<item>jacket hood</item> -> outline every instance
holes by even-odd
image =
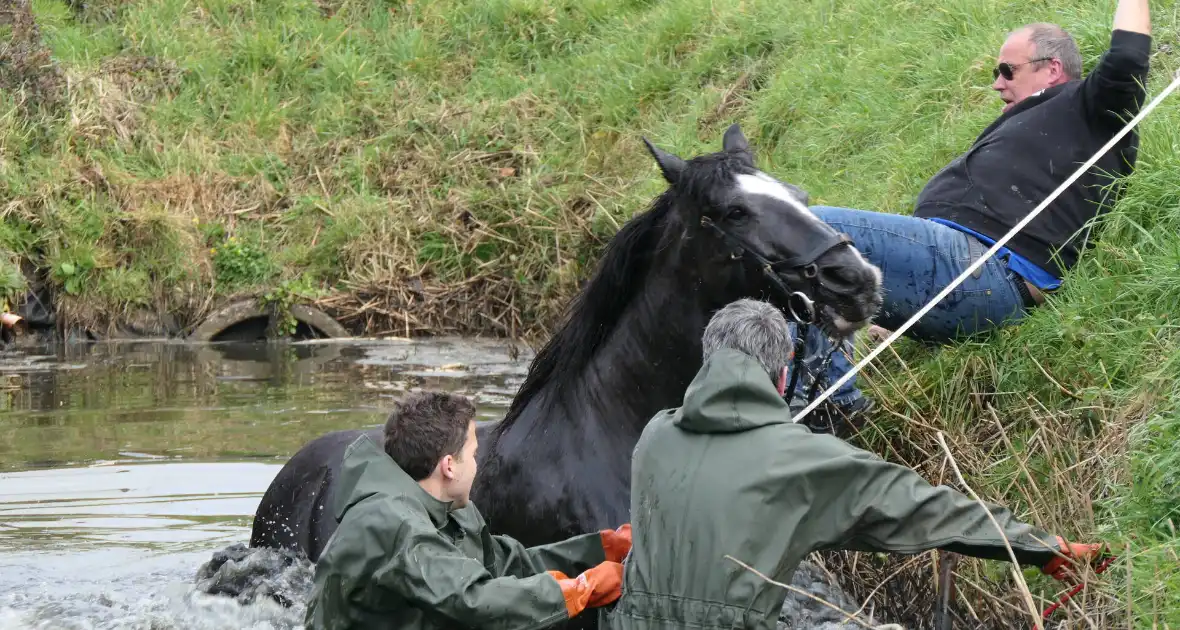
[[[683,406],[676,412],[672,423],[684,430],[697,433],[727,433],[744,431],[773,424],[788,424],[792,422],[789,407],[779,395],[767,372],[750,356],[732,349],[723,349],[713,354],[703,365],[685,393]]]
[[[362,435],[347,448],[343,459],[337,492],[333,507],[337,521],[341,520],[346,512],[355,505],[368,498],[379,495],[390,497],[406,497],[421,503],[437,526],[445,525],[453,502],[441,501],[428,493],[393,461],[391,457],[369,435]]]

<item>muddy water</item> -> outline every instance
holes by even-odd
[[[483,420],[499,419],[528,367],[529,349],[496,341],[446,339],[273,345],[196,345],[162,342],[94,344],[0,352],[0,630],[43,628],[299,628],[301,608],[285,609],[267,602],[244,607],[229,600],[198,595],[192,590],[195,570],[217,550],[248,539],[252,514],[263,492],[286,458],[308,440],[329,430],[380,424],[391,401],[408,390],[431,387],[473,396]]]

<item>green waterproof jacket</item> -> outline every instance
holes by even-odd
[[[451,503],[439,501],[420,487],[370,438],[364,435],[347,447],[334,508],[339,525],[315,565],[314,584],[304,619],[308,629],[354,629],[361,628],[409,630],[469,628],[516,630],[548,627],[569,619],[559,582],[544,572],[555,569],[572,577],[606,560],[600,534],[595,532],[550,545],[527,548],[511,538],[491,534],[481,514],[473,504],[454,510]]]
[[[734,628],[774,629],[787,592],[725,558],[730,555],[777,581],[789,583],[797,565],[811,552],[823,549],[875,550],[911,553],[940,548],[984,558],[1009,559],[1001,537],[982,506],[952,488],[932,486],[911,469],[888,462],[829,435],[812,434],[806,427],[795,423],[765,370],[748,355],[725,349],[710,356],[686,392],[683,407],[658,413],[643,431],[633,454],[631,507],[632,549],[626,561],[622,597],[612,606],[598,610],[605,629]],[[1047,546],[1056,542],[1052,535],[1019,522],[1003,507],[989,506],[1022,563],[1042,565],[1053,557]]]

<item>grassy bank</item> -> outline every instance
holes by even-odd
[[[716,149],[724,126],[740,121],[765,169],[808,190],[814,202],[906,213],[925,180],[965,147],[1000,110],[989,71],[1006,30],[1028,20],[1056,20],[1079,37],[1088,70],[1107,44],[1114,2],[925,0],[848,1],[452,0],[412,1],[278,0],[0,0],[0,293],[12,299],[25,289],[19,265],[35,268],[58,293],[62,316],[99,328],[148,312],[171,312],[181,327],[193,325],[216,304],[240,293],[318,300],[347,326],[363,334],[482,333],[543,336],[615,230],[663,187],[639,135],[685,155]],[[1127,197],[1106,222],[1104,238],[1051,303],[1018,328],[939,352],[904,343],[869,370],[862,384],[884,403],[870,445],[950,482],[934,433],[942,429],[973,488],[1073,537],[1129,540],[1132,552],[1083,602],[1095,614],[1114,611],[1099,627],[1180,625],[1177,519],[1180,357],[1175,315],[1180,297],[1180,110],[1174,97],[1143,124],[1143,151]],[[966,564],[959,597],[981,616],[996,619],[1015,599],[1001,564]],[[1153,95],[1180,64],[1176,3],[1154,3]],[[894,609],[906,608],[901,593],[931,588],[927,555],[886,586]],[[862,561],[856,568],[866,595],[893,565]],[[1051,598],[1054,586],[1037,577],[1031,586]]]

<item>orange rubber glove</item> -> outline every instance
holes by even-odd
[[[1076,576],[1071,569],[1074,560],[1086,563],[1095,563],[1101,560],[1106,545],[1100,543],[1090,544],[1070,543],[1058,535],[1057,540],[1060,552],[1063,556],[1055,556],[1041,568],[1042,573],[1047,574],[1060,581],[1069,582],[1076,581]]]
[[[602,563],[582,574],[579,578],[584,578],[590,581],[590,575],[593,574],[593,591],[587,606],[596,607],[607,605],[616,601],[621,596],[624,568],[621,563],[608,561]]]
[[[600,530],[600,534],[605,555],[606,560],[612,562],[621,562],[627,555],[631,549],[632,543],[631,527],[630,523],[626,523],[615,530]]]
[[[573,618],[586,608],[602,606],[613,602],[621,596],[623,568],[619,562],[606,561],[584,572],[574,579],[569,578],[559,571],[553,570],[546,572],[557,580],[563,595],[569,617]]]

